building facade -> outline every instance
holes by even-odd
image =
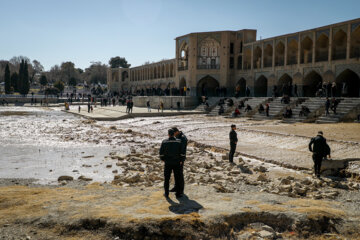
[[[246,87],[250,88],[251,96],[271,96],[275,85],[279,92],[284,84],[297,85],[299,96],[314,96],[319,84],[336,82],[338,92],[346,90],[346,96],[353,97],[360,97],[360,18],[304,31],[259,40],[256,40],[256,30],[246,29],[235,31],[228,31],[193,33],[182,36],[176,38],[175,59],[168,60],[127,69],[108,69],[108,86],[111,91],[117,91],[126,90],[134,92],[140,89],[157,88],[188,88],[187,95],[194,96],[208,95],[215,96],[219,88],[226,89],[227,96],[233,96],[237,88],[240,96],[244,96]]]

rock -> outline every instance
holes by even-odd
[[[73,177],[64,175],[65,176],[60,176],[58,179],[59,182],[64,181],[73,181]]]
[[[261,172],[257,178],[257,181],[265,182],[269,180],[268,179],[266,175],[262,173]]]
[[[267,169],[263,166],[258,166],[254,168],[254,171],[261,172],[263,173],[267,171]]]
[[[264,227],[263,225],[261,229],[272,233],[275,233],[274,229],[271,227],[267,225],[264,225]]]
[[[128,129],[124,132],[127,133],[131,133],[134,132],[130,129]]]
[[[111,131],[112,130],[116,130],[117,129],[116,126],[110,126]]]
[[[107,167],[105,168],[111,168],[113,166],[110,164],[105,166]]]
[[[86,156],[81,157],[83,158],[93,158],[95,156],[93,155],[90,155]]]
[[[118,172],[118,170],[113,170],[112,173],[117,174]]]
[[[262,231],[258,232],[258,235],[262,238],[269,239],[273,239],[275,236],[276,235],[272,232],[271,232],[264,230],[260,230]]]
[[[278,187],[279,191],[282,192],[291,192],[292,190],[292,186],[290,185],[282,185]]]
[[[291,180],[284,178],[285,179],[281,179],[280,184],[283,185],[290,185],[292,183]]]
[[[227,154],[226,154],[222,156],[222,160],[228,160],[229,159],[229,155]]]
[[[92,178],[88,178],[84,176],[81,176],[77,179],[85,181],[92,181],[93,179]]]
[[[83,164],[82,167],[87,167],[88,168],[93,166],[91,165]]]
[[[312,183],[312,181],[310,177],[307,177],[301,181],[301,184],[306,185],[311,185]]]

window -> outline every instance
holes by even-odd
[[[234,43],[230,43],[230,54],[233,54],[234,52]]]
[[[230,64],[229,65],[230,69],[233,69],[234,67],[234,58],[232,57],[230,57]]]

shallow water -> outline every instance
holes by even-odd
[[[105,164],[115,164],[105,162],[104,158],[111,151],[123,152],[125,154],[130,151],[126,146],[105,144],[104,142],[85,142],[78,138],[72,139],[73,134],[86,137],[88,131],[94,130],[92,125],[81,124],[81,119],[69,114],[60,111],[60,109],[33,108],[23,107],[2,107],[0,111],[0,178],[32,178],[39,179],[39,183],[57,183],[57,178],[62,175],[69,175],[76,178],[82,175],[92,178],[96,181],[104,182],[113,180],[112,170],[117,169],[113,167],[110,169],[106,168]],[[69,140],[63,140],[67,135],[69,135]],[[92,156],[94,157],[84,158],[87,156]],[[91,165],[91,167],[85,166],[82,165]]]

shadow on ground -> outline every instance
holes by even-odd
[[[184,194],[181,198],[178,198],[179,203],[174,202],[171,198],[167,198],[166,197],[167,201],[172,205],[168,207],[170,211],[176,214],[189,214],[194,212],[198,212],[199,210],[203,208],[203,206],[194,200],[189,199],[187,195]]]

